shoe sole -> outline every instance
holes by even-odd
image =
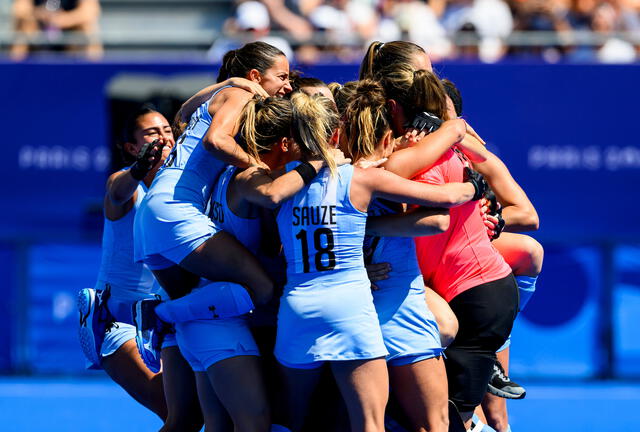
[[[525,391],[521,394],[518,395],[513,393],[506,392],[495,387],[490,384],[489,383],[487,391],[495,396],[507,399],[524,399],[526,395],[526,391]]]
[[[95,310],[95,291],[91,289],[83,289],[78,292],[77,303],[77,308],[79,312],[79,325],[78,334],[81,347],[86,358],[94,365],[100,365],[100,356],[97,351],[96,342],[92,328],[93,315]]]
[[[148,357],[148,352],[144,347],[144,343],[142,335],[143,328],[142,323],[142,311],[141,309],[142,301],[137,301],[133,310],[133,318],[136,329],[136,345],[140,356],[147,367],[151,371],[154,373],[159,373],[160,367],[156,365],[156,359]]]

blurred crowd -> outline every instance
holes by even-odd
[[[496,62],[506,57],[541,59],[548,62],[566,61],[620,63],[635,62],[640,54],[640,0],[286,0],[242,0],[233,4],[232,16],[227,19],[208,53],[208,58],[218,62],[224,52],[253,40],[262,40],[276,46],[300,63],[313,63],[329,61],[357,62],[362,56],[364,47],[372,41],[410,40],[426,48],[434,60],[457,59]],[[98,36],[99,0],[15,0],[13,5],[14,29],[17,35],[10,54],[17,59],[24,58],[30,50],[45,46],[60,33],[73,32],[78,43],[63,48],[96,58],[103,54]]]
[[[414,42],[426,48],[433,59],[464,59],[494,62],[507,56],[540,58],[548,62],[567,60],[571,61],[625,63],[636,61],[640,48],[640,0],[351,0],[246,0],[237,4],[234,16],[225,23],[225,37],[210,49],[210,57],[217,60],[232,38],[263,39],[277,45],[286,52],[294,52],[298,61],[311,63],[336,58],[346,61],[357,61],[361,58],[363,46],[374,40],[389,41],[402,39]]]
[[[98,36],[98,21],[100,14],[100,5],[98,0],[14,0],[12,7],[12,13],[13,29],[16,35],[10,50],[10,56],[16,60],[21,60],[28,56],[30,52],[41,50],[63,51],[81,54],[94,60],[102,57],[103,49]],[[61,38],[65,34],[70,34],[71,38]]]

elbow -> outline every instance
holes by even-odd
[[[534,211],[529,213],[525,216],[525,217],[522,224],[525,226],[527,231],[535,231],[539,229],[539,218],[536,212]]]
[[[116,193],[110,192],[108,195],[109,199],[113,205],[117,206],[121,206],[125,204],[131,197]]]
[[[202,143],[205,149],[209,152],[215,153],[221,150],[223,146],[224,139],[222,135],[217,133],[210,134],[205,134],[202,140]]]
[[[205,136],[202,140],[203,147],[204,147],[206,151],[211,152],[213,152],[219,148],[219,145],[216,144],[216,140],[206,137]]]
[[[286,197],[280,194],[275,193],[267,192],[263,197],[261,204],[261,206],[272,210],[278,208],[281,204],[286,198]]]
[[[474,193],[472,190],[471,195],[466,191],[462,193],[458,190],[454,191],[451,191],[446,194],[446,196],[440,206],[446,208],[452,208],[467,202],[472,199]],[[463,183],[463,185],[467,185],[471,186],[471,183]]]
[[[435,222],[434,226],[435,230],[439,232],[439,233],[443,233],[447,231],[449,229],[450,225],[450,217],[448,213],[445,215],[439,215],[435,216]]]
[[[535,221],[532,221],[531,226],[531,230],[538,230],[539,228],[539,219],[536,217],[535,216]]]

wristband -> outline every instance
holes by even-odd
[[[294,169],[302,178],[305,185],[307,185],[313,181],[317,174],[315,169],[309,162],[305,161],[300,161],[302,162],[294,168]]]

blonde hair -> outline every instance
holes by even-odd
[[[346,109],[344,116],[342,134],[342,142],[346,142],[346,153],[354,162],[363,157],[368,157],[374,153],[379,143],[390,128],[390,116],[388,111],[384,89],[380,83],[371,79],[366,79],[359,82],[352,98]]]
[[[259,154],[270,150],[275,141],[282,137],[291,136],[292,106],[290,101],[286,99],[274,97],[269,97],[264,99],[256,95],[245,105],[239,118],[240,130],[239,132],[243,142],[241,144],[244,150],[251,156],[257,160],[260,160]]]
[[[386,93],[388,99],[392,99],[399,103],[408,118],[412,119],[418,112],[427,111],[444,120],[448,120],[446,104],[446,92],[439,78],[432,72],[424,70],[416,70],[408,64],[396,64],[382,68],[377,75]]]
[[[298,146],[303,154],[308,155],[317,156],[324,160],[333,176],[335,174],[337,167],[335,160],[329,150],[329,141],[334,131],[338,126],[339,121],[338,116],[334,103],[327,98],[320,95],[315,95],[311,96],[301,92],[291,95],[291,100],[293,116],[292,127],[293,137]]]

